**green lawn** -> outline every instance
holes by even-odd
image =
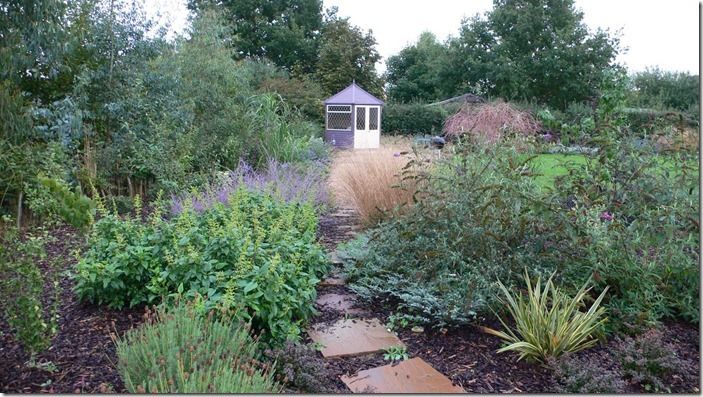
[[[577,154],[540,154],[529,162],[533,165],[536,173],[541,174],[534,179],[540,187],[547,188],[553,187],[556,176],[567,175],[568,169],[585,165],[588,160],[587,155]],[[659,163],[654,172],[675,172],[680,171],[675,167],[679,167],[678,163],[674,160],[666,156],[658,156],[657,160]],[[695,169],[699,168],[696,160],[688,165]]]
[[[580,154],[540,154],[529,162],[534,166],[535,173],[541,174],[535,178],[538,185],[542,187],[553,187],[554,181],[557,176],[566,175],[568,172],[568,167],[580,166],[585,165],[587,161],[587,156]]]

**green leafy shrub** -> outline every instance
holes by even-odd
[[[628,392],[627,386],[621,377],[619,368],[612,369],[605,367],[603,361],[596,357],[589,356],[581,357],[571,354],[567,354],[558,358],[551,358],[547,359],[547,363],[552,372],[552,391],[558,393],[568,393],[591,394],[599,393],[616,394]]]
[[[519,359],[528,358],[543,362],[550,357],[558,357],[565,353],[575,352],[593,346],[597,341],[592,336],[606,320],[603,316],[606,309],[599,306],[607,291],[607,287],[595,300],[586,313],[580,310],[591,289],[584,285],[572,299],[556,287],[550,276],[543,288],[540,277],[533,286],[526,271],[525,278],[527,289],[527,298],[519,293],[515,297],[499,280],[498,282],[502,295],[499,299],[500,303],[506,307],[515,324],[515,333],[499,315],[501,323],[506,331],[498,331],[488,328],[484,330],[509,342],[507,346],[500,348],[498,352],[514,351],[519,353]]]
[[[698,323],[700,302],[698,298],[699,260],[698,191],[698,169],[694,155],[685,152],[658,154],[650,148],[637,148],[627,139],[616,140],[600,137],[603,150],[595,159],[572,169],[567,176],[557,178],[553,198],[555,205],[561,206],[554,223],[561,226],[563,262],[570,264],[560,269],[561,277],[574,286],[580,285],[591,275],[599,288],[610,286],[610,292],[604,303],[611,315],[610,330],[624,330],[632,332],[649,327],[664,317],[679,318]]]
[[[39,182],[48,189],[57,202],[57,212],[66,222],[77,228],[86,231],[92,224],[95,211],[95,206],[94,202],[84,195],[70,190],[67,186],[53,179],[43,177],[39,177]]]
[[[542,109],[536,113],[536,117],[544,128],[550,133],[558,133],[561,144],[568,145],[581,142],[595,131],[595,123],[592,114],[592,110],[581,104],[576,103],[570,105],[566,114],[557,110],[547,109]]]
[[[54,279],[54,289],[53,304],[48,309],[48,316],[42,299],[45,291],[45,280],[37,262],[45,258],[44,244],[47,239],[46,233],[30,234],[21,237],[19,231],[8,216],[4,216],[0,222],[0,291],[4,300],[2,314],[10,326],[15,337],[32,356],[48,348],[52,338],[57,332],[58,322],[59,292],[58,281]]]
[[[183,292],[186,299],[206,295],[206,309],[237,310],[237,314],[256,328],[267,332],[266,337],[274,341],[298,337],[301,323],[312,315],[315,287],[327,266],[325,255],[316,241],[317,217],[311,204],[283,203],[266,194],[256,194],[241,188],[231,194],[226,204],[219,202],[198,214],[187,204],[182,211],[169,220],[163,220],[157,212],[147,224],[129,217],[123,219],[109,213],[97,221],[90,239],[90,247],[77,266],[76,291],[81,299],[116,308],[154,302],[177,292]]]
[[[247,112],[244,117],[248,122],[248,131],[256,131],[257,135],[251,139],[256,141],[257,145],[250,147],[246,160],[260,168],[264,168],[271,158],[283,163],[308,160],[315,155],[326,155],[325,151],[319,150],[318,136],[321,130],[315,124],[304,119],[279,97],[272,94],[265,94],[252,97],[247,105]]]
[[[623,340],[618,338],[615,350],[623,369],[624,376],[633,382],[640,385],[644,390],[652,392],[671,392],[667,384],[673,374],[686,374],[686,363],[677,357],[674,345],[663,340],[661,332],[653,329],[635,338],[628,337]]]
[[[123,337],[116,340],[116,348],[118,359],[118,369],[129,393],[274,393],[280,391],[280,387],[273,381],[273,373],[260,369],[256,360],[259,345],[249,337],[248,328],[241,323],[232,319],[217,320],[212,316],[205,317],[197,312],[193,306],[180,303],[169,310],[162,309],[138,328],[128,331]]]
[[[427,170],[409,165],[404,174],[405,180],[416,185],[415,204],[402,216],[396,216],[357,241],[346,246],[345,265],[352,289],[367,299],[388,299],[398,304],[401,312],[417,317],[417,322],[440,326],[444,324],[469,322],[480,312],[487,312],[487,304],[494,299],[491,288],[494,279],[515,280],[525,266],[534,269],[550,269],[557,260],[556,251],[545,243],[554,231],[547,229],[547,207],[541,207],[539,187],[530,176],[529,159],[519,155],[513,148],[498,145],[485,148],[461,147],[453,158],[435,163],[434,169]]]
[[[408,211],[369,231],[368,235],[346,248],[350,250],[346,264],[352,288],[365,298],[387,301],[403,313],[418,317],[419,322],[431,322],[437,325],[467,322],[478,313],[485,314],[489,303],[495,299],[491,291],[492,280],[499,279],[508,287],[515,285],[524,266],[533,274],[555,274],[555,279],[567,293],[575,293],[591,277],[597,290],[610,289],[602,304],[611,312],[606,332],[639,332],[666,318],[699,321],[699,199],[697,154],[686,151],[659,153],[648,147],[638,147],[620,131],[604,131],[603,135],[593,139],[590,144],[600,148],[598,155],[567,163],[554,178],[554,189],[541,190],[529,155],[521,155],[503,145],[493,148],[457,148],[454,158],[435,162],[431,170],[419,172],[409,168],[404,175],[417,186],[416,202]]]
[[[623,108],[619,113],[623,118],[627,124],[629,131],[637,136],[646,136],[655,133],[660,133],[668,128],[677,128],[681,129],[688,128],[698,128],[698,122],[692,119],[687,115],[681,112],[675,111],[663,111],[645,108]]]
[[[438,106],[427,106],[423,104],[416,103],[414,104],[390,104],[384,107],[382,118],[382,129],[385,133],[405,135],[420,134],[440,134],[445,120],[448,115],[446,111]]]
[[[629,99],[631,103],[637,106],[650,107],[665,110],[669,109],[689,112],[691,116],[698,118],[698,109],[700,101],[699,89],[700,85],[698,76],[687,73],[680,73],[668,72],[657,69],[649,69],[632,76],[632,82],[635,89],[629,92]]]

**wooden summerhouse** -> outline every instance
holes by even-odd
[[[353,82],[351,85],[324,101],[325,107],[325,141],[336,147],[342,148],[369,149],[379,148],[380,142],[381,118],[381,109],[384,102],[370,94]]]

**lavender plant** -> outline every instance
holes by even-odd
[[[286,203],[311,203],[320,209],[325,207],[328,202],[329,197],[325,182],[326,165],[322,162],[317,161],[301,165],[279,162],[274,159],[269,159],[266,169],[262,171],[258,171],[249,164],[242,160],[236,169],[227,173],[203,192],[194,192],[180,196],[174,196],[172,200],[171,211],[173,215],[180,214],[183,210],[186,200],[196,212],[201,213],[217,203],[228,205],[232,196],[241,186],[252,192],[259,192],[268,193]]]

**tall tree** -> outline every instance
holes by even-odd
[[[375,65],[381,58],[375,47],[376,41],[370,30],[365,33],[358,27],[350,24],[349,18],[339,18],[336,13],[336,8],[331,8],[327,13],[322,33],[322,39],[316,75],[325,94],[330,95],[335,93],[344,88],[354,80],[369,92],[378,97],[383,97],[383,79],[378,76]]]
[[[423,32],[416,43],[403,49],[398,55],[392,56],[387,60],[387,66],[386,79],[388,83],[388,95],[389,99],[400,102],[427,101],[438,99],[442,96],[441,91],[442,82],[440,73],[447,58],[447,47],[438,42],[436,36],[429,32]]]
[[[494,8],[482,18],[478,16],[463,21],[458,37],[452,39],[450,44],[448,68],[443,70],[441,80],[447,83],[446,94],[456,94],[468,91],[518,100],[533,100],[560,108],[566,107],[570,102],[586,100],[596,95],[602,72],[612,63],[619,51],[619,38],[601,30],[591,32],[583,22],[583,14],[574,7],[574,0],[494,0]]]
[[[33,103],[40,104],[47,99],[42,87],[44,83],[54,78],[60,68],[59,59],[63,49],[64,29],[66,4],[59,0],[7,0],[0,3],[0,77],[0,192],[0,212],[9,201],[16,205],[17,223],[20,224],[28,185],[35,183],[37,173],[45,170],[44,164],[53,163],[55,150],[49,147],[46,138],[34,128],[32,117]]]
[[[586,99],[594,94],[602,72],[617,55],[617,39],[600,30],[592,34],[583,22],[583,13],[575,8],[573,0],[494,0],[494,9],[488,18],[498,43],[497,51],[500,61],[507,61],[509,66],[497,69],[496,77],[497,91],[500,95],[529,100],[534,99],[563,109],[571,101]]]
[[[232,45],[239,58],[250,57],[266,57],[279,66],[296,73],[303,74],[312,73],[315,69],[319,44],[319,38],[322,25],[322,0],[189,0],[188,5],[191,10],[198,11],[213,5],[224,9],[226,17],[232,30]]]

